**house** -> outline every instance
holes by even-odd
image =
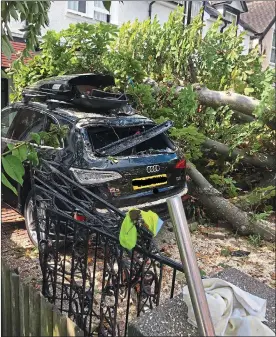
[[[93,24],[99,22],[108,22],[119,26],[128,21],[133,21],[137,19],[141,21],[157,16],[161,24],[166,22],[171,12],[178,6],[184,6],[183,24],[189,24],[198,13],[203,6],[204,8],[202,18],[205,24],[203,31],[204,36],[212,24],[221,14],[223,19],[223,23],[221,27],[222,32],[227,26],[233,22],[237,25],[239,33],[245,31],[244,40],[244,54],[248,53],[252,43],[256,37],[256,30],[250,26],[254,20],[247,20],[245,16],[250,14],[246,1],[162,1],[112,1],[111,5],[110,12],[105,9],[102,1],[71,1],[52,1],[49,13],[49,26],[40,30],[43,36],[47,30],[54,30],[58,31],[68,28],[70,23],[85,22]],[[24,45],[24,31],[25,23],[13,20],[10,22],[10,28],[15,41]],[[7,66],[5,59],[2,55],[2,69]],[[269,31],[261,41],[265,45]],[[4,96],[7,97],[7,90],[5,89]],[[4,89],[8,84],[5,82]],[[15,51],[20,51],[17,47]],[[261,35],[257,35],[259,39]],[[6,100],[2,104],[6,104]],[[266,50],[268,53],[268,46]]]
[[[157,16],[161,24],[167,21],[170,14],[177,6],[184,6],[184,16],[183,20],[184,24],[190,23],[193,17],[197,15],[202,7],[204,7],[203,19],[206,25],[203,33],[204,35],[214,20],[221,14],[224,21],[223,29],[229,24],[233,22],[238,25],[239,31],[245,31],[248,36],[245,40],[245,52],[248,52],[249,46],[248,41],[254,32],[251,28],[240,19],[242,15],[249,12],[245,1],[198,1],[196,0],[190,1],[111,1],[110,13],[105,9],[102,1],[53,1],[49,11],[49,27],[42,29],[41,33],[44,35],[47,29],[59,31],[63,29],[68,28],[69,24],[79,22],[87,22],[92,24],[100,21],[107,22],[120,26],[125,22],[137,20],[142,21]],[[23,38],[23,33],[24,23],[12,20],[10,25],[13,36],[19,38]]]
[[[241,21],[247,24],[254,30],[254,37],[252,37],[252,46],[259,45],[260,51],[264,56],[263,68],[267,68],[269,66],[275,68],[276,58],[276,28],[275,24],[276,18],[275,14],[276,8],[276,2],[272,1],[249,1],[247,4],[248,12],[241,14]]]

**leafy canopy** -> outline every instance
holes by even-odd
[[[220,29],[222,22],[220,18],[210,27],[205,36],[201,36],[203,25],[200,14],[187,26],[183,26],[183,8],[179,7],[170,16],[168,21],[162,26],[156,18],[142,22],[137,21],[124,23],[120,28],[104,23],[95,24],[79,23],[59,32],[48,31],[44,37],[41,45],[42,51],[26,64],[15,62],[11,70],[15,86],[12,98],[16,100],[20,99],[22,89],[27,85],[46,77],[71,73],[100,72],[115,74],[117,89],[128,93],[139,112],[158,121],[171,119],[175,122],[171,133],[186,156],[210,171],[207,175],[212,175],[213,180],[219,186],[225,185],[228,196],[234,196],[237,192],[235,185],[238,179],[229,176],[239,166],[239,160],[232,162],[225,161],[224,158],[209,158],[202,150],[202,144],[207,137],[228,145],[231,150],[238,148],[250,154],[260,151],[270,154],[275,153],[275,135],[265,124],[275,118],[271,111],[275,111],[274,93],[272,85],[275,73],[270,69],[262,71],[262,59],[256,48],[245,54],[243,50],[244,35],[238,33],[236,25],[230,25],[221,34]],[[230,110],[227,106],[216,109],[199,106],[192,84],[196,82],[205,85],[210,89],[232,91],[259,99],[261,103],[254,113],[256,120],[244,123],[235,123],[235,112]],[[149,77],[158,82],[158,89],[143,81]],[[179,85],[186,87],[179,92]]]
[[[48,13],[50,6],[51,1],[46,0],[44,1],[1,1],[1,50],[4,55],[10,58],[12,53],[14,53],[14,50],[10,42],[13,40],[12,34],[9,25],[12,19],[23,22],[25,21],[29,23],[25,29],[26,47],[22,54],[22,58],[28,56],[28,51],[33,49],[39,44],[38,38],[41,34],[41,27],[45,27],[49,24]],[[4,75],[2,71],[2,76]]]

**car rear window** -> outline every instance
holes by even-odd
[[[153,127],[154,126],[146,126],[142,126],[122,127],[88,127],[87,129],[91,144],[94,150],[96,150],[113,143],[121,139],[137,134],[141,133]],[[163,133],[154,137],[123,152],[119,155],[125,155],[149,153],[153,150],[173,150],[174,146],[167,136]]]

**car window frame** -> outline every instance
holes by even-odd
[[[25,105],[20,105],[18,108],[20,114],[25,109],[31,111],[31,112],[33,111],[42,115],[43,117],[43,125],[42,130],[44,130],[45,122],[45,114],[41,111],[31,106]],[[24,130],[23,133],[22,132],[21,137],[24,138],[26,138],[27,135],[30,134],[31,130],[34,125],[35,124],[31,125],[28,132],[26,133]],[[22,139],[9,139],[14,140],[18,142],[30,142],[30,140]],[[25,136],[23,137],[22,136],[23,134]]]
[[[60,129],[61,126],[59,120],[54,116],[50,113],[46,111],[44,111],[45,117],[49,116],[48,117],[51,119],[59,126]],[[65,148],[65,142],[63,138],[60,138],[61,147],[55,148],[50,146],[42,145],[43,147],[48,148],[52,148],[60,150]],[[45,119],[45,128],[44,132],[46,130],[46,117]]]
[[[5,111],[7,110],[11,111],[13,110],[17,110],[17,112],[18,114],[20,109],[13,105],[8,105],[10,106],[5,107],[2,109],[1,110],[1,121],[2,119],[3,113],[7,112]],[[7,135],[9,132],[9,130],[12,124],[9,127],[7,132],[5,136],[2,135],[2,126],[1,129],[1,139],[5,140],[9,139],[11,139],[7,137]],[[17,116],[13,117],[16,118],[16,117]],[[12,122],[13,124],[13,121]]]
[[[4,107],[1,111],[1,112],[6,109],[10,109],[14,108],[18,110],[18,114],[23,108],[27,108],[35,110],[37,112],[41,113],[45,118],[44,122],[43,129],[45,129],[46,118],[47,116],[53,120],[59,127],[61,126],[58,119],[52,114],[38,107],[31,105],[25,105],[21,104],[17,106],[12,105],[7,107]],[[57,148],[50,146],[43,145],[39,145],[35,143],[32,143],[33,146],[36,147],[44,149],[51,149],[60,150],[64,149],[64,140],[65,139],[61,138],[61,147],[57,147]],[[1,134],[1,138],[6,142],[15,144],[16,143],[22,142],[22,140],[4,137],[3,138]]]

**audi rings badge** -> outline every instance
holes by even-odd
[[[155,165],[151,166],[147,166],[146,169],[147,173],[155,173],[160,171],[160,166],[158,165]]]

